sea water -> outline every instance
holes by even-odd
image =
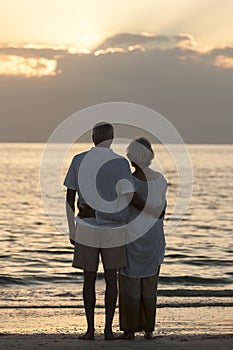
[[[173,304],[182,305],[189,303],[207,305],[211,301],[226,305],[232,305],[233,287],[233,273],[232,269],[233,255],[232,237],[233,227],[232,203],[233,184],[232,180],[233,166],[233,145],[188,145],[194,173],[192,198],[187,212],[182,221],[173,232],[166,232],[166,226],[171,216],[177,193],[177,171],[174,163],[162,145],[154,145],[156,157],[168,182],[168,191],[167,195],[168,205],[165,223],[166,254],[159,281],[159,298],[158,302],[160,306]],[[33,143],[2,143],[0,155],[0,177],[1,181],[0,202],[0,225],[1,231],[0,242],[0,307],[57,307],[82,306],[82,271],[71,268],[73,248],[69,242],[68,236],[55,227],[48,216],[42,201],[39,177],[41,160],[45,144]],[[67,155],[62,171],[61,184],[73,155],[90,148],[90,144],[75,144]],[[97,307],[103,307],[104,281],[103,270],[100,265],[97,283]],[[114,145],[114,150],[124,155],[126,145]],[[59,220],[65,220],[63,215]]]

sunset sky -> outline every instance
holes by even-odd
[[[233,109],[232,95],[233,87],[233,1],[225,0],[129,0],[125,1],[101,0],[96,1],[82,0],[42,0],[38,1],[28,0],[0,1],[0,60],[1,118],[0,141],[45,141],[56,126],[69,115],[82,108],[98,103],[114,101],[124,101],[138,103],[156,109],[172,122],[187,142],[232,143]]]

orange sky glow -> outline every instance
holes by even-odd
[[[233,28],[232,24],[233,2],[226,0],[221,1],[211,0],[211,7],[208,0],[162,0],[147,0],[143,2],[130,0],[126,2],[121,0],[117,2],[104,0],[95,1],[91,0],[82,1],[76,0],[58,1],[53,0],[47,1],[43,0],[39,2],[28,0],[22,0],[19,7],[17,1],[13,0],[0,3],[0,27],[1,31],[0,44],[0,75],[4,75],[32,77],[54,76],[62,72],[57,69],[59,55],[69,54],[73,55],[86,54],[97,56],[105,54],[126,54],[138,50],[144,53],[151,49],[142,43],[129,43],[128,48],[117,45],[105,47],[100,46],[103,41],[120,33],[132,33],[136,35],[151,36],[163,36],[167,37],[185,35],[185,39],[171,45],[181,50],[190,50],[195,53],[204,53],[210,51],[214,48],[223,48],[227,46],[233,46]],[[233,59],[223,53],[209,61],[211,65],[228,69],[233,67]],[[47,57],[39,54],[45,49],[57,51],[54,57]],[[38,54],[29,55],[30,48],[37,50]],[[158,49],[169,49],[165,41],[164,46],[160,45]],[[15,49],[15,53],[9,53],[9,48]],[[185,60],[185,55],[181,55],[181,59]]]

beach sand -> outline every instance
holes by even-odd
[[[233,334],[232,330],[233,320],[233,307],[185,307],[160,308],[157,312],[157,324],[153,340],[144,340],[142,333],[137,333],[135,341],[116,340],[114,341],[103,341],[104,317],[104,309],[96,309],[96,336],[94,341],[83,341],[78,339],[78,336],[84,332],[86,328],[84,310],[81,308],[1,308],[0,349],[70,349],[146,349],[172,349],[209,350],[223,350],[232,348]],[[118,326],[118,309],[114,319],[113,331],[117,336],[121,333]]]

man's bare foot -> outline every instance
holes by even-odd
[[[145,332],[144,336],[145,337],[143,338],[148,340],[153,338],[153,332]]]
[[[88,331],[83,335],[79,336],[79,339],[82,340],[94,340],[94,331]]]
[[[135,335],[134,332],[124,332],[123,334],[118,337],[118,339],[127,340],[133,340],[135,339]]]
[[[107,340],[116,340],[117,339],[114,335],[112,331],[105,331],[104,334],[104,339]]]

